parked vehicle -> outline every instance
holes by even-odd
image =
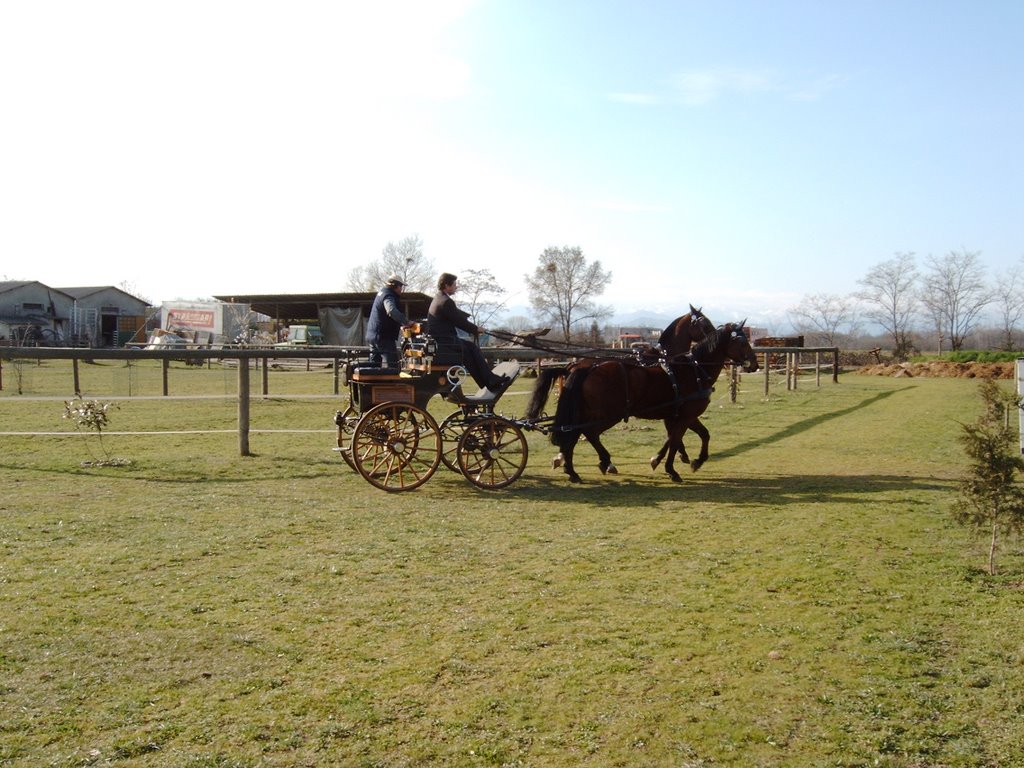
[[[286,340],[276,343],[274,347],[286,347],[324,345],[324,339],[319,325],[289,325],[287,332],[288,335]]]

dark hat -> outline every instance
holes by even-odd
[[[393,274],[387,278],[386,283],[387,285],[395,287],[405,287],[406,283],[396,274]]]

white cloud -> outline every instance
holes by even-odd
[[[637,105],[643,106],[661,104],[662,98],[654,94],[646,93],[619,93],[612,93],[608,94],[608,99],[613,102]]]
[[[728,93],[741,93],[760,92],[778,89],[773,72],[764,70],[722,69],[692,70],[680,72],[672,77],[672,84],[684,104],[695,106],[706,104]]]

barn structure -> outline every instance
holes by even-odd
[[[125,345],[145,326],[149,303],[113,286],[53,288],[37,281],[0,281],[0,344],[62,346],[111,347]]]
[[[290,325],[316,324],[320,326],[326,343],[335,346],[362,346],[365,342],[365,327],[376,293],[371,291],[350,293],[259,294],[214,296],[217,300],[230,303],[248,304],[252,311],[270,317],[274,332],[279,332]],[[420,320],[426,317],[432,297],[419,292],[403,292],[400,296],[404,313],[412,320]]]

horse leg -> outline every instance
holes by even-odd
[[[657,454],[650,459],[650,465],[652,470],[655,470],[664,458],[669,448],[669,444],[667,439]]]
[[[697,434],[701,440],[701,449],[698,457],[691,462],[691,467],[694,472],[700,469],[703,464],[709,458],[709,445],[710,435],[709,431],[706,427],[699,419],[695,419],[688,427]]]
[[[594,431],[586,432],[586,438],[594,448],[598,455],[599,461],[599,468],[602,474],[619,474],[617,469],[611,460],[610,453],[599,439],[599,433]]]
[[[559,455],[562,459],[562,467],[564,472],[568,475],[571,482],[576,483],[582,483],[580,476],[576,472],[573,465],[573,454],[575,446],[578,441],[580,436],[580,432],[576,431],[560,434],[558,446],[561,450]]]
[[[680,420],[676,420],[666,419],[667,438],[666,443],[669,447],[665,463],[665,471],[674,482],[681,482],[682,478],[674,468],[674,461],[677,453],[685,457],[686,453],[682,443],[682,437],[685,432],[687,427],[685,423]]]
[[[666,439],[661,448],[655,456],[651,458],[650,463],[652,470],[655,470],[665,457],[670,447],[669,441]],[[688,464],[691,462],[680,437],[680,442],[676,449],[680,460]],[[670,430],[670,422],[666,419],[666,430]],[[686,433],[684,428],[683,433]]]

